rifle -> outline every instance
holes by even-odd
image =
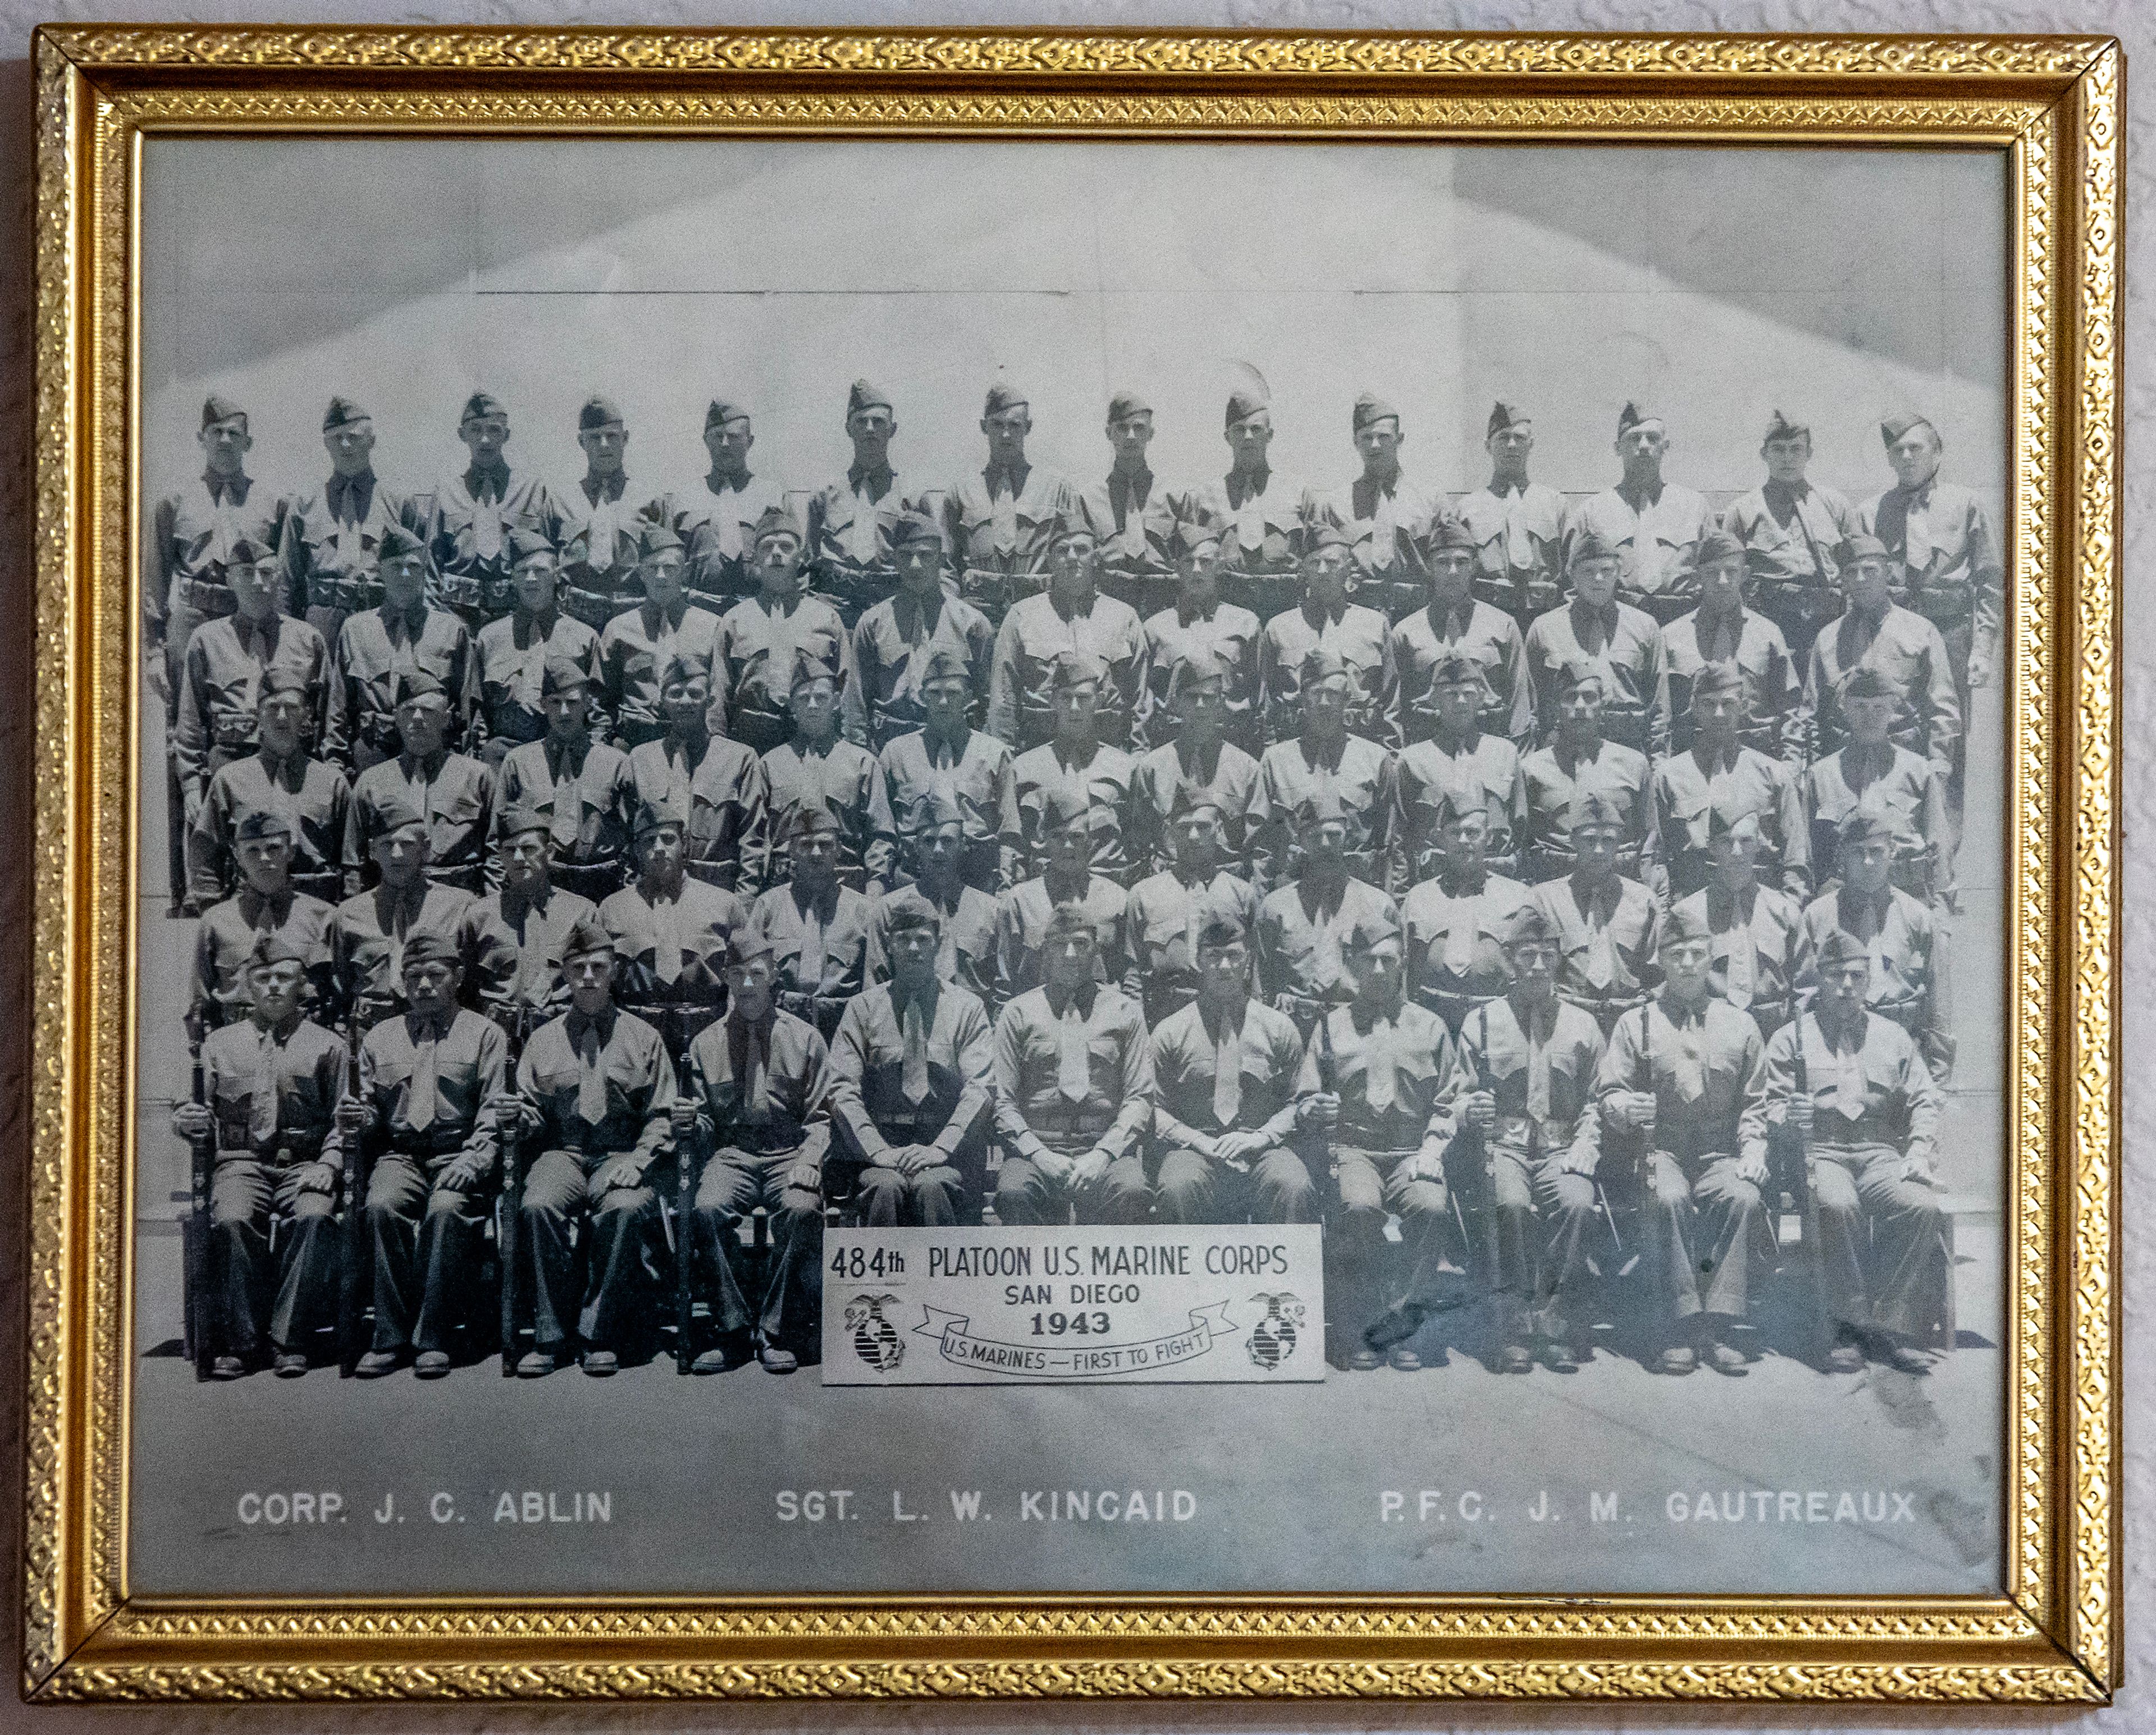
[[[212,1294],[210,1191],[217,1136],[213,1132],[190,1141],[191,1181],[189,1212],[183,1223],[184,1310],[185,1349],[194,1364],[198,1381],[209,1378],[213,1359],[217,1307]],[[192,1070],[191,1101],[197,1106],[206,1106],[206,1084],[202,1040],[197,1038],[190,1045]]]
[[[343,1255],[340,1280],[337,1322],[340,1378],[352,1377],[360,1358],[359,1328],[362,1311],[360,1292],[360,1272],[366,1252],[364,1214],[361,1208],[362,1150],[366,1137],[363,1132],[344,1142],[341,1180],[345,1221]],[[355,995],[347,1031],[348,1065],[346,1100],[359,1101],[359,1062],[363,1036],[360,1010],[364,996]]]
[[[690,1373],[695,1356],[692,1330],[694,1302],[691,1250],[693,1243],[693,1198],[696,1167],[693,1160],[700,1138],[692,1133],[685,1148],[676,1146],[675,1214],[678,1224],[675,1251],[675,1312],[676,1335],[675,1357],[677,1375]],[[677,1091],[684,1088],[688,1072],[690,1039],[685,1034],[675,1058]],[[685,1019],[678,1025],[669,1020],[669,1033],[677,1028],[685,1030]]]
[[[517,1254],[521,1227],[521,1110],[498,1128],[503,1169],[497,1211],[497,1255],[499,1260],[501,1371],[504,1378],[515,1377],[517,1358],[518,1266]],[[511,1033],[511,1069],[520,1059],[531,1009],[528,1004],[518,1007]]]

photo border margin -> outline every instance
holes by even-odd
[[[2118,765],[2123,58],[2112,38],[1236,34],[46,26],[36,37],[36,731],[23,1693],[40,1702],[1118,1697],[2106,1702],[2120,1679]],[[1964,146],[2006,152],[2011,203],[2006,912],[2008,1188],[2005,1596],[1873,1598],[1651,1596],[651,1598],[222,1600],[131,1596],[125,1561],[132,1245],[134,723],[138,691],[136,247],[141,139],[148,133],[445,132],[525,137],[629,130],[719,136],[1030,136]]]

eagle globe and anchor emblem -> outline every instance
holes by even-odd
[[[865,1363],[879,1372],[888,1373],[896,1370],[903,1358],[906,1347],[897,1329],[882,1313],[885,1304],[895,1302],[897,1297],[887,1294],[873,1296],[858,1295],[846,1303],[844,1316],[855,1353]]]
[[[1298,1340],[1297,1327],[1306,1318],[1306,1305],[1293,1292],[1259,1293],[1250,1299],[1265,1304],[1266,1314],[1253,1326],[1245,1344],[1251,1362],[1263,1370],[1272,1372],[1292,1355]]]

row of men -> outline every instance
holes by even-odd
[[[339,1273],[335,1219],[342,1199],[350,1258],[371,1268],[372,1338],[357,1373],[449,1373],[495,1203],[532,1337],[515,1371],[540,1378],[574,1358],[600,1376],[655,1347],[670,1239],[702,1313],[684,1309],[695,1371],[716,1373],[755,1358],[775,1373],[819,1359],[825,1209],[844,1204],[870,1224],[1000,1223],[1323,1222],[1327,1358],[1344,1369],[1421,1366],[1409,1341],[1431,1306],[1456,1304],[1476,1281],[1493,1300],[1505,1372],[1573,1371],[1584,1356],[1590,1233],[1616,1198],[1638,1237],[1666,1373],[1746,1371],[1734,1335],[1777,1254],[1766,1187],[1797,1186],[1834,1370],[1861,1370],[1867,1356],[1922,1372],[1923,1347],[1952,1343],[1951,1269],[1933,1168],[1941,1099],[1923,1057],[1899,1024],[1870,1010],[1871,952],[1845,932],[1826,937],[1810,1007],[1771,1034],[1714,992],[1712,932],[1687,908],[1660,928],[1656,993],[1606,1028],[1558,993],[1566,935],[1537,902],[1507,925],[1507,989],[1452,1027],[1404,994],[1405,936],[1388,911],[1358,917],[1341,947],[1353,991],[1306,1029],[1252,996],[1249,931],[1233,913],[1209,913],[1197,935],[1195,999],[1158,1025],[1099,973],[1095,926],[1073,905],[1050,918],[1044,978],[991,1022],[978,997],[938,972],[941,917],[924,900],[893,913],[891,980],[851,998],[829,1036],[778,1003],[782,961],[754,925],[728,939],[724,1013],[680,1043],[614,1000],[629,960],[603,926],[581,920],[562,945],[569,1006],[512,1049],[497,1024],[461,1005],[454,947],[424,933],[402,948],[403,1009],[347,1045],[304,1015],[305,955],[275,935],[254,947],[249,1015],[204,1045],[202,1086],[172,1124],[207,1159],[203,1332],[215,1376],[302,1375]],[[753,1211],[767,1214],[768,1255],[753,1256],[742,1229]]]

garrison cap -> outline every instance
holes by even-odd
[[[1173,686],[1177,697],[1217,681],[1224,686],[1231,676],[1231,666],[1226,656],[1215,647],[1203,647],[1175,665]]]
[[[1270,408],[1270,398],[1261,388],[1246,385],[1232,390],[1226,401],[1224,426],[1229,427]]]
[[[591,676],[587,667],[570,655],[556,653],[548,654],[544,660],[541,686],[542,696],[583,690],[589,686]]]
[[[1089,653],[1075,649],[1060,652],[1051,668],[1051,686],[1053,690],[1060,691],[1088,683],[1098,685],[1105,681],[1107,670],[1100,660]]]
[[[411,936],[403,945],[399,974],[408,973],[415,966],[430,964],[457,965],[462,961],[451,938],[439,932],[423,931]]]
[[[1367,955],[1384,944],[1402,942],[1404,934],[1398,917],[1389,908],[1360,917],[1342,940],[1342,951],[1346,955]]]
[[[407,789],[393,786],[384,790],[375,803],[374,837],[378,839],[412,828],[427,829],[427,818]]]
[[[1397,423],[1399,419],[1399,411],[1388,402],[1366,391],[1358,397],[1353,409],[1351,431],[1358,433],[1366,426],[1378,421],[1389,418]]]
[[[1842,559],[1845,565],[1852,565],[1864,558],[1886,559],[1889,557],[1886,546],[1873,536],[1860,532],[1845,539],[1841,547]]]
[[[311,961],[308,954],[288,932],[271,931],[261,934],[248,953],[247,964],[250,970],[289,962],[306,964]]]
[[[1860,802],[1840,821],[1837,828],[1837,844],[1846,845],[1874,842],[1892,842],[1893,835],[1892,825],[1882,814],[1868,804]]]
[[[1222,950],[1245,942],[1248,930],[1242,919],[1230,910],[1215,909],[1207,915],[1199,929],[1197,943],[1199,950]]]
[[[1445,512],[1435,521],[1425,539],[1425,547],[1432,552],[1446,548],[1476,550],[1479,545],[1472,531],[1455,513]]]
[[[1506,929],[1502,943],[1507,950],[1527,942],[1554,943],[1561,941],[1561,934],[1556,924],[1539,903],[1530,901],[1521,907],[1515,914]]]
[[[1710,530],[1702,536],[1696,546],[1694,563],[1697,567],[1703,567],[1719,559],[1745,559],[1746,551],[1738,538],[1727,531],[1717,528]]]
[[[909,888],[891,898],[886,906],[886,931],[890,934],[925,929],[940,936],[942,924],[941,912],[929,900]]]
[[[782,533],[790,536],[797,544],[806,546],[805,532],[799,519],[790,508],[782,504],[774,504],[766,508],[753,526],[753,543],[758,545],[767,537]]]
[[[788,835],[790,839],[824,833],[836,834],[841,829],[837,817],[827,805],[820,801],[810,801],[803,803],[793,811],[788,825]]]
[[[556,553],[554,543],[542,531],[520,526],[511,530],[507,538],[512,567],[521,565],[525,561],[543,556],[551,560]]]
[[[805,651],[797,652],[789,684],[789,693],[819,680],[829,680],[836,687],[841,680],[839,670],[827,660]]]
[[[1815,961],[1821,970],[1829,970],[1860,961],[1869,966],[1871,954],[1866,943],[1845,929],[1836,927],[1820,944]]]
[[[416,668],[398,675],[393,690],[394,704],[398,708],[430,695],[442,696],[446,701],[447,688],[440,678],[427,670]]]
[[[1880,427],[1883,444],[1891,448],[1917,426],[1933,426],[1928,418],[1904,411],[1890,416],[1881,421]]]
[[[1051,944],[1082,936],[1091,942],[1097,942],[1097,932],[1091,920],[1078,903],[1065,903],[1055,907],[1046,927],[1045,939]]]
[[[1152,406],[1142,396],[1134,391],[1124,390],[1116,393],[1110,398],[1106,420],[1111,425],[1142,414],[1149,416],[1153,413]]]
[[[1304,830],[1333,821],[1345,821],[1346,814],[1337,792],[1327,788],[1321,788],[1306,796],[1296,805],[1294,815],[1296,829]]]
[[[1184,820],[1196,814],[1209,812],[1217,816],[1224,812],[1221,798],[1210,788],[1183,783],[1178,787],[1172,803],[1169,818],[1171,824]]]
[[[895,412],[895,406],[890,394],[863,378],[857,378],[850,387],[846,413],[848,416],[872,407],[880,407]]]
[[[1178,555],[1194,554],[1200,548],[1209,543],[1218,546],[1224,540],[1224,527],[1207,519],[1193,518],[1183,521],[1177,526],[1174,539],[1176,551]]]
[[[965,813],[952,790],[939,784],[932,787],[919,804],[916,811],[918,829],[921,831],[932,831],[948,825],[965,825]]]
[[[683,552],[684,546],[680,536],[668,525],[654,522],[641,526],[638,540],[638,557],[639,563],[649,562],[659,554],[670,551]]]
[[[1860,666],[1851,674],[1842,686],[1840,696],[1844,701],[1853,699],[1900,698],[1893,685],[1876,669],[1868,665]]]
[[[924,662],[920,679],[924,686],[933,682],[955,678],[972,682],[972,670],[965,653],[959,646],[946,642],[940,642],[931,645]]]
[[[228,567],[259,564],[275,558],[275,552],[267,544],[244,535],[235,538],[229,543],[226,563]]]
[[[1465,650],[1450,649],[1440,652],[1432,666],[1430,681],[1431,688],[1462,684],[1481,685],[1483,679],[1483,667],[1474,656]]]
[[[1574,538],[1567,557],[1567,567],[1577,567],[1590,559],[1621,559],[1621,551],[1597,532],[1589,529]]]
[[[743,969],[757,962],[773,957],[774,953],[773,942],[767,932],[754,922],[745,922],[734,927],[729,933],[724,962],[725,969]]]
[[[1712,927],[1703,911],[1679,903],[1663,920],[1659,943],[1665,948],[1684,942],[1710,942],[1712,937]]]
[[[994,417],[1013,408],[1029,409],[1029,398],[1024,388],[1014,383],[998,381],[988,388],[984,401],[983,418]]]
[[[1560,693],[1590,681],[1601,687],[1606,684],[1605,670],[1599,662],[1583,654],[1562,660],[1556,670],[1556,683]]]
[[[324,433],[358,422],[371,420],[368,412],[352,399],[341,395],[333,395],[327,406],[322,424]]]
[[[686,830],[686,814],[670,798],[656,801],[644,800],[639,804],[633,829],[635,835],[640,838],[648,833],[670,826]]]
[[[1493,405],[1486,429],[1486,439],[1515,425],[1531,422],[1532,418],[1517,407],[1498,400]]]
[[[1476,819],[1487,819],[1487,808],[1484,801],[1458,788],[1446,788],[1439,795],[1434,811],[1435,824],[1440,828],[1460,824]]]
[[[460,412],[459,423],[490,417],[501,417],[506,419],[507,409],[500,399],[489,393],[483,390],[475,392],[468,398]]]
[[[593,394],[579,408],[578,424],[579,432],[610,426],[620,426],[624,421],[623,413],[613,400],[602,394]]]
[[[235,829],[236,839],[240,841],[257,840],[270,836],[291,837],[292,829],[289,819],[280,808],[258,805],[249,808],[241,814]]]
[[[1050,521],[1048,538],[1050,548],[1075,536],[1083,536],[1097,542],[1104,539],[1101,530],[1096,523],[1091,511],[1082,496],[1072,495],[1062,503]]]
[[[611,954],[614,949],[614,941],[606,928],[591,916],[577,921],[562,941],[562,952],[564,961],[602,952]]]
[[[526,800],[519,800],[505,810],[501,822],[500,834],[506,840],[534,831],[551,834],[551,817],[547,812]]]
[[[1695,706],[1702,697],[1727,693],[1742,695],[1744,690],[1744,679],[1741,670],[1732,660],[1707,663],[1693,679],[1691,685],[1691,700]]]
[[[259,686],[256,702],[258,709],[263,701],[275,696],[290,693],[308,694],[309,687],[305,676],[297,668],[286,665],[265,670]]]
[[[1306,557],[1320,549],[1329,547],[1352,547],[1356,539],[1349,528],[1327,515],[1300,527],[1294,536],[1297,557]]]
[[[708,405],[704,425],[706,432],[733,421],[747,421],[751,419],[749,411],[744,407],[722,398],[714,398]]]
[[[1299,677],[1304,687],[1315,686],[1336,678],[1348,679],[1351,672],[1339,653],[1329,648],[1320,645],[1312,647],[1305,654],[1299,666]]]
[[[387,526],[378,540],[377,551],[377,561],[425,554],[426,547],[423,539],[402,524]]]
[[[1620,438],[1634,427],[1650,422],[1661,423],[1664,418],[1652,410],[1642,411],[1635,400],[1627,400],[1622,407],[1618,421],[1617,432]]]
[[[1779,440],[1810,438],[1810,430],[1806,424],[1789,422],[1779,409],[1772,410],[1763,439],[1763,444]]]
[[[203,406],[200,426],[204,430],[218,423],[235,418],[246,420],[246,413],[233,399],[222,394],[213,393],[207,398]]]
[[[1567,813],[1569,828],[1575,835],[1589,830],[1623,832],[1625,825],[1625,815],[1616,802],[1607,795],[1595,791],[1586,791],[1574,797]]]
[[[1758,810],[1753,808],[1733,810],[1725,803],[1717,803],[1710,808],[1707,834],[1710,844],[1718,838],[1757,841],[1760,832],[1760,820]]]
[[[1093,823],[1093,806],[1086,790],[1060,786],[1044,791],[1041,804],[1040,832],[1045,836],[1055,834],[1074,826],[1090,831]]]
[[[916,508],[907,508],[896,516],[891,539],[894,551],[911,547],[932,547],[940,549],[942,542],[942,531],[932,515]]]
[[[657,672],[657,678],[662,693],[669,686],[679,684],[685,685],[696,679],[709,679],[710,670],[706,665],[694,656],[677,649],[671,652],[660,662]]]

